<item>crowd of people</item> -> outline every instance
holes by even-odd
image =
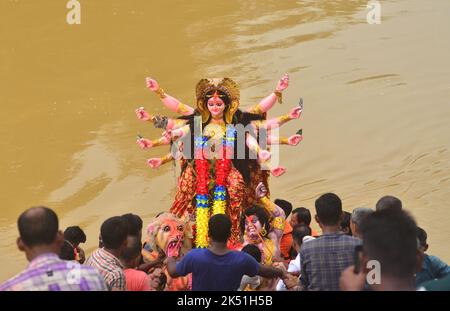
[[[171,257],[161,253],[154,261],[143,260],[143,221],[138,215],[127,214],[106,219],[100,227],[98,248],[88,256],[80,245],[86,242],[87,238],[80,226],[70,226],[62,232],[59,227],[58,217],[52,209],[43,206],[30,208],[22,213],[18,219],[19,236],[17,240],[17,248],[24,253],[29,263],[22,272],[0,285],[0,290],[47,291],[166,291],[167,279],[192,275],[191,290],[196,291],[274,290],[281,291],[317,291],[424,290],[450,290],[450,267],[437,257],[428,254],[427,232],[419,227],[409,212],[405,211],[400,200],[392,196],[385,196],[377,202],[375,208],[360,207],[353,209],[351,213],[343,211],[341,199],[334,193],[326,193],[316,199],[314,219],[320,228],[320,233],[311,228],[312,217],[311,211],[304,207],[295,208],[286,200],[278,199],[273,202],[283,210],[286,217],[284,229],[279,245],[280,255],[269,265],[264,263],[260,248],[253,244],[244,245],[239,249],[230,249],[228,244],[232,229],[230,218],[224,214],[218,214],[211,217],[208,224],[209,248],[194,248],[181,256]]]

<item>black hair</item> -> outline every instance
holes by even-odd
[[[340,220],[342,212],[342,204],[340,198],[336,194],[332,193],[326,193],[321,196],[315,201],[315,205],[317,216],[320,222],[324,225],[339,225]]]
[[[138,237],[133,235],[129,235],[127,239],[127,246],[123,251],[121,254],[121,258],[125,261],[127,262],[135,259],[140,255],[142,248],[142,244]]]
[[[111,249],[118,249],[123,244],[127,237],[128,231],[127,224],[123,218],[119,216],[114,216],[104,221],[101,227],[101,237],[104,247]]]
[[[55,241],[59,225],[58,218],[55,212],[49,208],[42,206],[41,206],[28,209],[21,214],[18,219],[18,229],[23,243],[29,247],[37,245],[48,245]]]
[[[398,210],[402,210],[402,204],[401,200],[393,196],[385,196],[378,200],[378,201],[376,204],[376,211],[382,210],[384,209],[388,209],[392,208]]]
[[[363,245],[364,251],[370,260],[377,260],[380,264],[383,274],[399,278],[410,277],[414,275],[416,267],[417,249],[417,228],[415,220],[405,211],[393,209],[384,209],[386,210],[377,211],[367,216],[361,226],[361,230],[363,238]]]
[[[426,246],[427,242],[427,235],[426,231],[422,228],[421,227],[417,227],[417,237],[419,241],[421,246]]]
[[[208,224],[209,230],[208,228],[209,235],[213,241],[218,242],[226,243],[231,234],[231,221],[229,217],[227,215],[223,214],[217,214],[212,216],[209,220]]]
[[[167,277],[165,273],[162,273],[160,276],[160,283],[156,289],[158,291],[164,291],[165,288],[167,283]]]
[[[70,226],[65,229],[64,234],[64,239],[68,241],[74,245],[77,245],[81,243],[85,243],[86,241],[86,236],[83,230],[78,226]]]
[[[262,234],[264,238],[268,233],[270,231],[270,227],[269,218],[267,214],[263,208],[257,206],[253,206],[245,210],[241,217],[241,221],[240,226],[241,234],[243,234],[245,230],[246,218],[247,217],[249,216],[256,215],[260,223],[262,228],[265,229],[265,234]]]
[[[350,236],[352,236],[352,232],[350,227],[351,213],[344,211],[343,214],[342,221],[341,219],[340,227],[341,231]]]
[[[127,229],[128,235],[139,237],[142,233],[143,222],[141,218],[137,215],[130,213],[128,213],[121,216],[125,221],[127,225]]]
[[[63,260],[67,260],[72,261],[70,260],[75,260],[75,253],[73,245],[69,242],[70,241],[65,240],[60,250],[59,257],[59,258]]]
[[[303,223],[309,226],[311,222],[311,215],[310,210],[304,207],[300,207],[295,209],[292,212],[292,217],[296,217],[298,225],[299,224]]]
[[[302,245],[303,239],[306,236],[311,236],[312,232],[310,227],[308,225],[302,224],[298,224],[294,226],[292,232],[292,237],[293,239],[299,246]]]
[[[261,262],[262,257],[260,249],[255,245],[253,244],[248,244],[244,246],[241,251],[246,253],[253,257],[258,263],[262,263]]]
[[[274,202],[274,204],[280,207],[284,211],[286,219],[289,215],[290,215],[293,207],[291,203],[288,201],[281,199],[275,199]]]

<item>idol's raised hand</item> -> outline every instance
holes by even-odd
[[[295,146],[299,144],[299,142],[301,142],[303,138],[303,136],[298,134],[295,134],[291,136],[288,139],[288,144],[292,146]]]
[[[138,138],[136,142],[141,148],[142,149],[147,149],[152,147],[153,145],[152,141],[148,139],[143,138],[139,138],[139,140]]]
[[[152,158],[147,160],[148,165],[152,168],[156,168],[161,166],[163,161],[161,158]]]
[[[297,107],[292,108],[290,112],[289,113],[289,117],[292,119],[296,119],[300,118],[303,108],[299,106],[295,106]]]
[[[256,198],[259,199],[265,197],[267,194],[267,190],[264,184],[265,183],[260,182],[256,188]]]
[[[283,167],[279,166],[277,167],[276,167],[272,169],[271,168],[271,173],[274,177],[278,177],[282,175],[286,172],[286,169]]]
[[[144,107],[141,107],[137,109],[136,108],[135,112],[138,119],[144,121],[148,121],[152,118],[151,117],[149,113],[145,111]]]
[[[146,87],[152,91],[157,91],[159,89],[159,85],[157,81],[149,77],[148,77],[145,79],[146,83]]]
[[[289,76],[287,73],[283,75],[279,81],[276,87],[276,91],[281,92],[285,90],[288,86],[289,84]]]

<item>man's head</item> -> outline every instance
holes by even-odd
[[[33,207],[23,212],[18,219],[18,228],[20,236],[17,240],[17,245],[20,250],[25,252],[28,260],[30,261],[43,252],[52,252],[56,254],[59,254],[64,238],[62,232],[58,230],[58,217],[54,211],[46,207]]]
[[[123,263],[126,268],[132,268],[132,269],[136,268],[140,259],[141,254],[142,246],[141,240],[137,237],[132,235],[128,235],[127,238],[127,242],[126,246],[122,252],[121,255],[121,259]]]
[[[127,225],[123,218],[119,216],[114,216],[104,221],[101,227],[101,236],[104,247],[110,250],[114,250],[120,252],[126,247],[128,230]]]
[[[300,249],[301,246],[303,242],[303,238],[306,236],[311,236],[312,232],[310,227],[304,224],[298,224],[293,227],[292,236],[293,241],[293,245],[292,245],[296,252],[299,253]]]
[[[141,240],[142,236],[143,221],[142,220],[139,216],[131,213],[129,213],[121,216],[124,220],[126,222],[127,226],[128,235],[134,236]]]
[[[284,211],[286,219],[289,215],[290,215],[293,207],[291,203],[288,201],[281,199],[275,199],[274,202],[274,204],[280,207]]]
[[[303,207],[299,207],[301,208],[297,208],[292,211],[292,215],[290,221],[290,225],[293,227],[298,224],[304,224],[308,226],[310,225],[311,221],[311,215],[310,211],[307,208]]]
[[[315,202],[316,214],[315,218],[321,228],[325,226],[340,226],[340,222],[342,218],[342,203],[340,199],[336,194],[332,193],[326,193],[319,197]]]
[[[85,243],[86,241],[86,236],[83,230],[78,226],[70,226],[69,228],[68,226],[64,232],[64,239],[71,243],[74,248],[78,247],[80,243]]]
[[[376,204],[376,211],[380,211],[386,209],[391,209],[402,210],[402,204],[401,200],[393,196],[385,196],[378,200],[378,201]]]
[[[246,253],[253,257],[258,263],[261,263],[262,255],[260,250],[257,245],[252,244],[248,244],[244,246],[241,251]]]
[[[361,226],[361,230],[363,237],[363,267],[365,267],[368,260],[377,260],[381,268],[381,280],[383,283],[383,278],[403,283],[414,283],[414,274],[421,269],[422,261],[422,254],[418,251],[417,232],[417,227],[415,221],[408,213],[401,210],[391,209],[387,209],[379,211],[373,212],[363,222]]]
[[[209,228],[208,230],[209,232],[209,237],[213,240],[211,241],[222,243],[226,243],[231,234],[231,223],[230,219],[227,215],[221,214],[216,214],[211,217],[208,224]]]
[[[72,244],[65,240],[62,246],[59,254],[59,258],[63,260],[66,260],[71,261],[76,259],[75,253]]]
[[[427,238],[427,234],[425,230],[419,227],[417,227],[417,237],[420,244],[420,249],[422,252],[426,252],[428,249]]]
[[[373,210],[369,208],[361,207],[359,208],[355,208],[352,212],[350,222],[350,226],[352,234],[352,235],[361,239],[362,239],[362,234],[361,236],[360,228],[361,224],[366,217],[372,213],[373,213]]]

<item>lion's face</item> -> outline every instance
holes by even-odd
[[[162,223],[160,228],[157,233],[155,242],[158,247],[165,252],[168,257],[178,257],[184,238],[184,225],[174,220],[168,220]]]
[[[180,257],[182,248],[189,249],[190,239],[191,237],[188,223],[187,223],[171,214],[163,214],[150,224],[148,230],[150,246],[151,246],[153,250],[158,250],[164,252],[169,257]]]

